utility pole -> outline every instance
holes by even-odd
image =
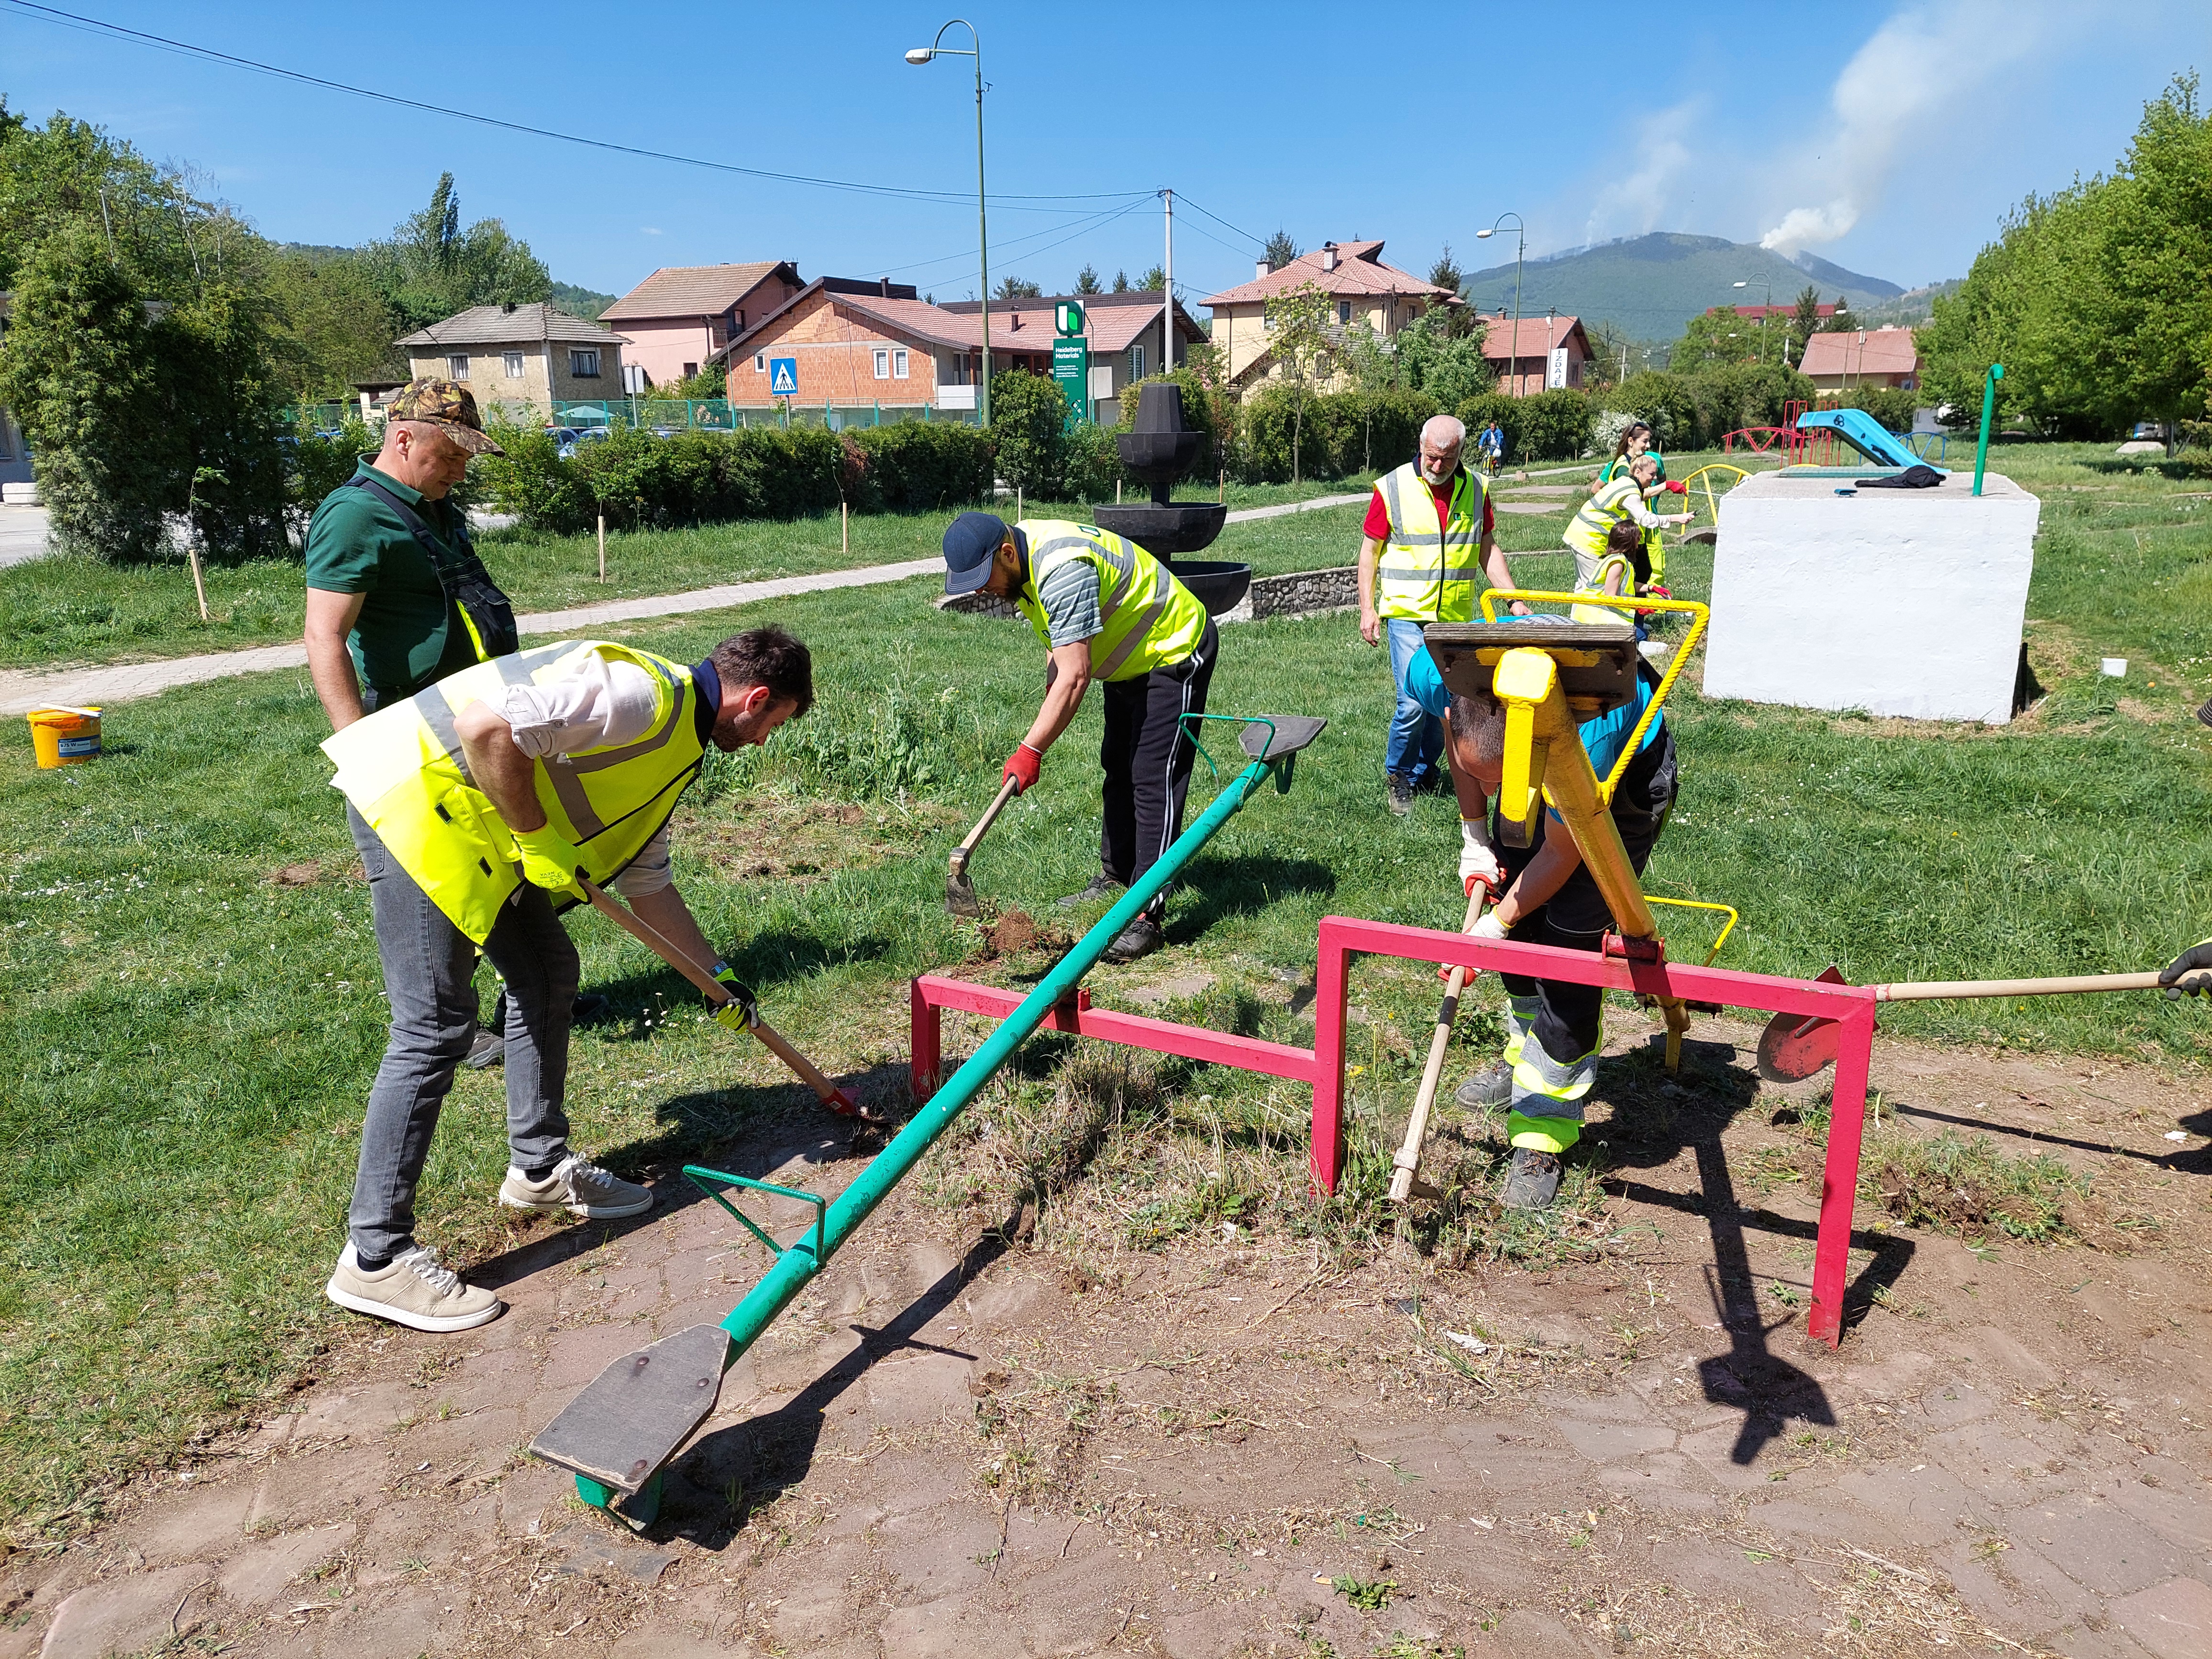
[[[1161,191],[1165,208],[1165,238],[1164,267],[1163,346],[1162,373],[1170,371],[1174,366],[1172,249],[1173,195],[1171,187]]]

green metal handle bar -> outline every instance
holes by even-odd
[[[1265,725],[1267,728],[1267,738],[1261,750],[1262,754],[1272,747],[1276,735],[1275,723],[1266,717],[1247,717],[1211,714],[1201,712],[1181,714],[1178,719],[1179,726],[1188,726],[1194,722],[1213,720],[1241,725]],[[1218,781],[1218,768],[1200,741],[1195,729],[1187,731],[1196,753],[1206,762],[1211,775]]]
[[[1972,494],[1977,497],[1982,496],[1984,475],[1994,411],[1996,383],[2003,378],[2004,371],[2002,363],[1992,363],[1986,373],[1977,450],[1974,482]]]
[[[829,1200],[820,1195],[697,1165],[684,1165],[681,1174],[745,1227],[772,1255],[781,1255],[784,1247],[725,1197],[707,1184],[709,1179],[799,1200],[815,1206],[811,1247],[818,1258],[822,1252],[823,1218]]]
[[[817,1237],[782,1249],[775,1264],[720,1324],[731,1340],[726,1367],[744,1353],[929,1149],[995,1072],[1097,963],[1115,938],[1161,892],[1289,755],[1253,762],[1228,783],[1205,811],[1069,951],[827,1210]]]

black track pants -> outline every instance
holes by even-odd
[[[1180,717],[1203,713],[1218,650],[1218,634],[1210,619],[1194,652],[1184,661],[1103,686],[1103,732],[1100,757],[1103,775],[1101,860],[1104,874],[1114,881],[1131,885],[1153,865],[1178,836],[1196,749]],[[1164,894],[1152,906],[1155,917],[1164,906]]]

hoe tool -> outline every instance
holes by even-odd
[[[726,987],[640,917],[580,874],[575,878],[592,905],[646,945],[692,983],[717,1008],[734,1000]],[[815,1093],[824,1107],[842,1115],[873,1120],[848,1092],[835,1085],[785,1038],[756,1017],[751,1027],[752,1034]]]
[[[1465,966],[1454,966],[1449,972],[1423,1074],[1403,1143],[1395,1156],[1389,1192],[1391,1202],[1403,1204],[1414,1196],[1434,1197],[1438,1189],[1419,1178],[1420,1155],[1458,1009],[1459,1000],[1471,973]],[[1477,881],[1470,893],[1462,932],[1470,930],[1480,918],[1486,902],[1492,896],[1487,884]]]
[[[975,849],[1019,786],[1017,779],[1007,777],[995,799],[965,838],[949,856],[945,904],[949,914],[964,917],[978,917],[983,913],[967,872],[967,866]]]
[[[1876,1002],[2014,997],[2158,989],[2160,976],[2154,972],[1971,981],[1929,981],[1879,984],[1873,988]],[[1837,1060],[1840,1031],[1836,1021],[1784,1013],[1774,1016],[1764,1028],[1757,1048],[1756,1067],[1762,1078],[1778,1083],[1794,1083],[1813,1077]],[[1841,971],[1832,965],[1817,977],[1820,983],[1844,983]]]

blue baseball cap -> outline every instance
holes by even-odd
[[[996,553],[1009,535],[1007,526],[994,514],[969,510],[958,514],[945,531],[941,546],[947,568],[945,591],[949,597],[964,594],[982,587],[991,576]],[[1013,532],[1020,545],[1020,532]]]

